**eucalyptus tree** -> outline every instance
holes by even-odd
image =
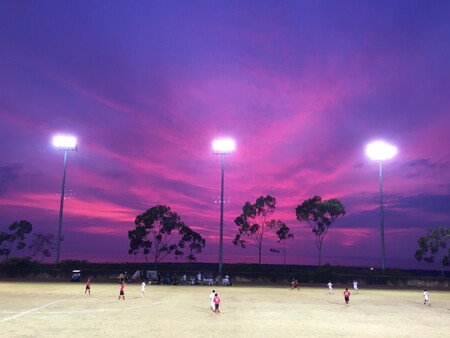
[[[16,221],[8,226],[9,232],[0,232],[0,255],[4,255],[6,260],[8,259],[14,247],[18,250],[23,250],[26,246],[25,238],[32,230],[32,224],[25,220]]]
[[[316,244],[319,256],[319,266],[321,265],[322,251],[322,247],[323,241],[335,220],[340,217],[345,215],[345,208],[341,202],[337,199],[324,200],[319,196],[314,196],[313,198],[306,200],[300,205],[297,206],[296,213],[297,220],[301,222],[306,222],[309,224],[312,231],[315,236]]]
[[[444,267],[450,266],[450,226],[444,226],[442,227],[429,228],[425,236],[420,237],[417,241],[419,245],[419,249],[417,249],[414,255],[417,261],[424,261],[429,263],[433,263],[436,256],[439,261],[440,270],[443,278],[444,276]]]
[[[293,238],[294,238],[294,235],[290,232],[290,228],[284,223],[280,222],[277,226],[278,226],[278,230],[276,232],[278,238],[278,242],[282,243],[283,249],[283,263],[286,264],[286,243],[288,239]]]
[[[56,249],[56,244],[55,235],[50,233],[37,233],[33,234],[29,248],[31,251],[33,256],[41,256],[40,262],[42,263],[45,258],[51,257],[52,253]]]
[[[129,254],[135,255],[142,253],[148,263],[148,255],[153,256],[155,266],[165,258],[170,255],[174,255],[176,259],[185,255],[185,251],[189,251],[186,257],[188,261],[196,261],[195,254],[201,253],[206,244],[206,240],[197,232],[193,230],[182,221],[177,213],[171,211],[170,207],[163,205],[157,205],[147,210],[142,214],[137,216],[134,223],[136,228],[128,231],[128,236],[130,243]]]
[[[269,195],[265,196],[261,196],[253,203],[247,201],[242,208],[242,212],[234,221],[238,229],[233,242],[234,245],[244,248],[249,244],[257,248],[258,250],[258,264],[261,264],[261,256],[263,244],[263,240],[266,233],[274,229],[279,229],[284,223],[278,220],[269,220],[269,216],[274,212],[276,205],[276,199]]]

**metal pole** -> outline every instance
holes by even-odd
[[[383,273],[385,270],[385,248],[384,227],[384,210],[383,199],[382,178],[382,162],[380,159],[379,164],[379,170],[380,190],[380,204],[381,222],[381,226],[380,230],[381,234],[381,266]]]
[[[57,245],[56,250],[57,248],[55,259],[55,264],[59,264],[60,250],[61,239],[62,233],[62,227],[63,207],[64,200],[65,186],[66,169],[67,159],[67,150],[64,150],[64,165],[62,183],[62,187],[60,203],[59,219],[58,236],[57,241]]]
[[[221,154],[222,158],[221,179],[221,188],[220,209],[220,227],[219,248],[219,274],[223,273],[222,272],[223,254],[223,220],[224,198],[224,162],[225,154]]]

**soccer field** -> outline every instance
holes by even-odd
[[[125,288],[126,301],[118,300],[119,284],[97,284],[93,281],[90,295],[84,293],[84,283],[38,283],[0,282],[0,331],[2,337],[357,337],[450,337],[450,292],[430,290],[431,307],[423,306],[422,290],[360,290],[359,294],[352,293],[349,307],[344,306],[343,288],[335,288],[335,295],[329,295],[327,288],[304,287],[299,291],[284,287],[235,286],[229,287],[147,285],[145,296],[141,297],[140,284],[128,284]],[[209,294],[214,287],[222,300],[221,310],[224,315],[214,316],[210,308]]]

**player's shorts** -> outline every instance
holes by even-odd
[[[346,302],[349,302],[349,297],[344,297]]]
[[[120,291],[120,295],[123,296],[124,295],[124,291]]]
[[[90,290],[90,286],[86,286],[86,290]]]
[[[219,308],[219,304],[215,304],[215,309],[218,310]]]

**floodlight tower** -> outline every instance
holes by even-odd
[[[55,264],[59,264],[60,251],[60,247],[62,235],[62,228],[63,208],[65,188],[65,182],[67,161],[67,157],[68,151],[77,151],[77,141],[75,137],[71,136],[62,135],[58,135],[53,137],[53,145],[55,149],[64,151],[64,162],[62,182],[62,186],[60,203],[59,218],[58,230],[57,245],[56,250],[57,248],[55,259]]]
[[[235,142],[230,139],[222,139],[213,141],[213,154],[221,155],[221,186],[220,209],[220,224],[219,247],[219,274],[223,273],[222,272],[223,256],[223,220],[224,198],[224,159],[226,154],[232,154],[235,150]]]
[[[384,226],[384,209],[383,200],[382,177],[382,161],[389,159],[396,155],[397,151],[396,147],[388,144],[381,141],[377,141],[369,144],[366,148],[366,152],[367,156],[373,160],[379,161],[379,173],[380,195],[380,209],[381,223],[380,227],[381,239],[381,266],[383,273],[385,270],[385,249]]]

